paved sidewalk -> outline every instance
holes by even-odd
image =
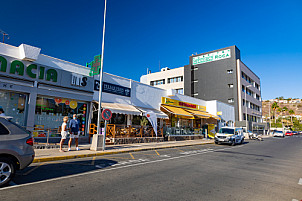
[[[35,153],[36,155],[33,163],[52,161],[80,158],[97,156],[113,154],[133,152],[139,151],[150,150],[169,148],[187,146],[207,144],[213,144],[214,142],[213,140],[205,139],[199,140],[175,141],[162,142],[154,143],[140,143],[134,144],[114,145],[110,145],[106,146],[106,151],[90,151],[90,144],[83,145],[79,145],[80,150],[76,152],[74,145],[72,146],[72,150],[68,152],[61,152],[57,149],[35,149]],[[66,150],[68,149],[63,149]]]

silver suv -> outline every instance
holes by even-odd
[[[216,134],[214,139],[215,143],[216,144],[220,144],[224,143],[229,144],[234,146],[234,145],[238,144],[242,144],[244,141],[243,129],[242,128],[226,127],[222,127],[217,134]]]
[[[32,163],[35,155],[33,147],[33,139],[30,132],[15,123],[11,121],[9,117],[0,116],[0,187],[6,185],[14,177],[16,170],[23,169]]]

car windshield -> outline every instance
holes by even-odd
[[[219,133],[228,134],[234,134],[234,129],[230,128],[221,128],[219,132]]]

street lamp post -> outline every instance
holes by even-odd
[[[246,132],[248,132],[248,127],[247,114],[247,99],[246,101],[247,88],[251,87],[253,85],[249,85],[244,88],[246,88],[245,91],[245,99],[246,113],[245,112],[246,120]]]
[[[103,68],[104,50],[105,30],[106,16],[106,14],[107,0],[105,0],[104,9],[104,16],[103,29],[102,44],[102,48],[101,61],[100,72],[99,77],[100,75],[99,82],[99,98],[98,111],[97,128],[97,134],[93,136],[93,142],[95,143],[92,143],[91,150],[97,150],[98,148],[98,142],[97,138],[98,138],[101,132],[100,124],[101,116],[101,110],[102,92],[102,86],[103,72]],[[104,152],[105,146],[105,134],[104,132],[103,146],[102,148]]]

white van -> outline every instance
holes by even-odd
[[[214,140],[216,145],[217,144],[221,144],[223,143],[233,145],[233,146],[237,144],[242,144],[244,141],[243,129],[242,128],[228,127],[222,127],[217,134],[216,133]]]

